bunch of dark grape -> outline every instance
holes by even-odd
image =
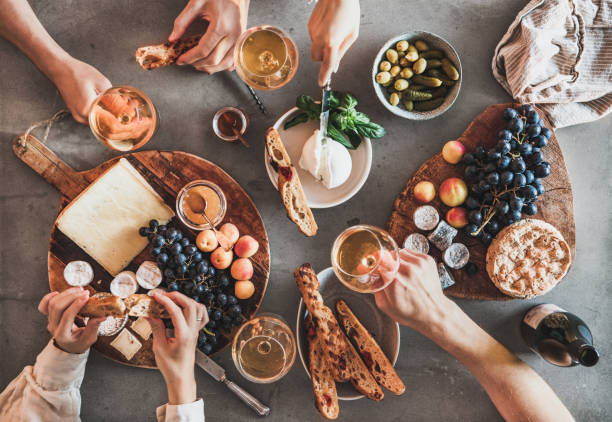
[[[242,324],[244,320],[241,307],[237,298],[233,295],[235,282],[227,272],[215,269],[210,262],[210,254],[201,252],[181,230],[176,220],[172,219],[167,225],[160,225],[157,220],[151,220],[148,227],[141,227],[139,231],[140,235],[148,238],[150,247],[149,252],[154,258],[163,275],[163,280],[161,286],[170,291],[178,291],[205,305],[209,315],[209,321],[205,328],[199,333],[198,342],[199,349],[206,354],[210,354],[217,347],[219,340],[219,331],[230,332],[233,326]],[[167,320],[167,324],[171,324],[171,320]]]
[[[462,161],[465,165],[465,174],[469,187],[469,195],[464,203],[468,210],[469,223],[465,228],[467,233],[480,239],[487,246],[502,228],[520,220],[524,215],[531,216],[536,214],[538,210],[536,199],[545,192],[541,179],[549,176],[551,169],[550,164],[544,160],[542,149],[546,146],[552,133],[550,129],[543,127],[541,118],[531,105],[522,105],[519,110],[508,108],[502,112],[503,118],[508,121],[507,128],[498,132],[498,141],[495,147],[488,150],[481,146],[463,156]]]

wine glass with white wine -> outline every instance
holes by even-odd
[[[289,370],[295,361],[296,347],[294,334],[281,316],[269,313],[263,313],[241,325],[233,341],[232,348],[232,356],[236,367],[245,378],[256,383],[271,383],[281,379]]]

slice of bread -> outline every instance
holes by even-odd
[[[301,232],[307,236],[313,236],[317,233],[318,227],[311,210],[308,206],[298,174],[295,168],[292,164],[289,156],[276,129],[272,128],[267,130],[266,139],[266,146],[273,168],[278,172],[278,188],[289,218],[296,224]]]
[[[392,365],[378,344],[364,326],[360,322],[353,313],[345,301],[339,299],[335,305],[336,311],[341,324],[350,339],[357,345],[357,349],[368,369],[378,383],[396,395],[404,394],[405,386]]]
[[[145,294],[133,294],[123,299],[106,292],[96,293],[95,297],[90,297],[88,301],[78,313],[81,317],[88,317],[92,318],[109,316],[118,317],[124,317],[125,315],[137,317],[166,318],[171,318],[165,308],[152,297]]]
[[[347,366],[346,358],[347,348],[347,340],[330,308],[324,305],[322,297],[318,291],[319,283],[316,274],[312,269],[309,264],[303,264],[295,270],[294,274],[298,288],[318,330],[319,341],[329,365],[334,379],[338,382],[343,382],[347,381],[351,378],[351,374]]]
[[[133,294],[124,299],[127,310],[128,316],[140,317],[163,318],[168,318],[170,317],[166,309],[152,297],[145,294]]]
[[[327,419],[333,420],[339,416],[339,406],[336,385],[320,344],[318,334],[313,322],[310,313],[307,318],[305,326],[307,331],[307,336],[309,348],[309,360],[311,379],[314,395],[315,405],[321,414]]]
[[[370,399],[376,401],[380,401],[385,397],[382,388],[377,383],[373,376],[368,369],[365,364],[361,359],[354,347],[350,342],[347,342],[348,346],[347,353],[347,364],[351,374],[350,382],[354,386],[356,390]]]
[[[122,299],[118,296],[108,295],[110,296],[96,297],[90,297],[85,305],[81,309],[78,314],[83,317],[95,318],[108,316],[119,317],[123,317],[126,311],[126,307]]]
[[[204,34],[199,34],[180,39],[174,42],[167,42],[162,44],[146,46],[137,49],[135,56],[137,63],[144,69],[149,70],[170,65],[176,62],[177,58],[198,44],[203,35]]]

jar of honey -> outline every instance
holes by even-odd
[[[202,214],[203,206],[205,207],[205,214],[214,226],[217,226],[223,219],[225,215],[227,206],[226,198],[223,192],[219,186],[207,180],[197,180],[191,182],[183,187],[178,193],[176,201],[176,209],[179,220],[188,227],[195,230],[205,230],[211,228]]]
[[[232,142],[239,140],[239,135],[243,135],[245,132],[249,123],[249,119],[245,112],[238,108],[234,107],[224,107],[217,111],[213,118],[213,129],[216,135],[221,139],[225,141]]]

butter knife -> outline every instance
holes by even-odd
[[[255,411],[259,416],[267,416],[270,412],[270,408],[266,406],[239,386],[228,379],[226,376],[225,370],[215,362],[199,350],[196,350],[196,364],[203,369],[216,380],[222,382],[236,395],[245,403]]]
[[[320,124],[319,135],[321,139],[323,145],[326,141],[328,124],[329,120],[330,110],[331,83],[331,79],[328,80],[323,88],[321,104]]]

